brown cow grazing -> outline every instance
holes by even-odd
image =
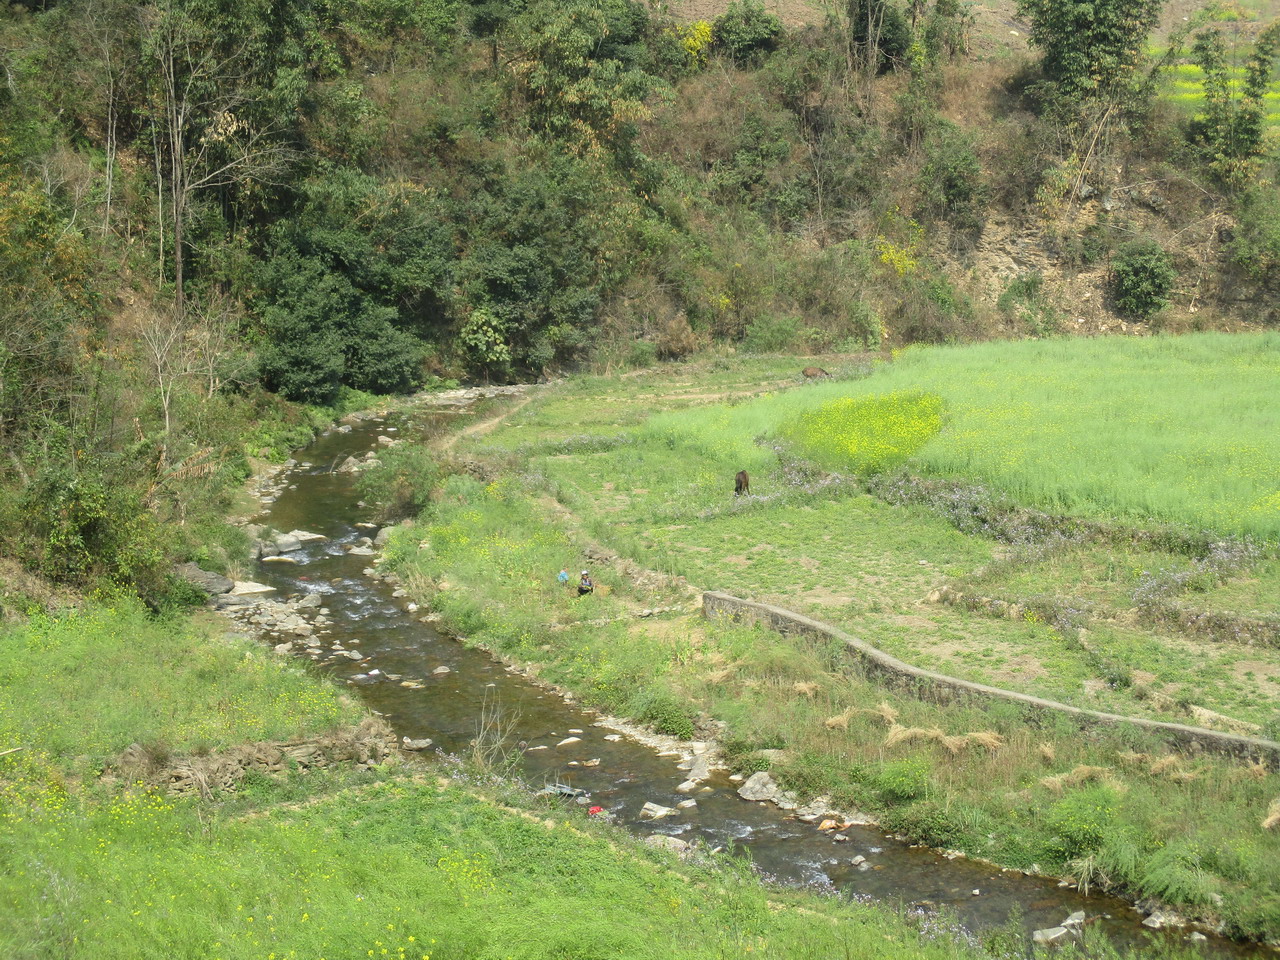
[[[801,374],[806,378],[810,379],[825,378],[829,378],[831,375],[823,369],[815,366],[811,366],[803,369]]]
[[[735,479],[735,496],[750,495],[749,477],[747,471],[744,470],[737,473]]]

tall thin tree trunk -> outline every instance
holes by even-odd
[[[107,234],[111,228],[114,173],[116,153],[117,117],[115,85],[112,79],[108,85],[108,105],[105,184],[105,208],[102,229],[103,237]]]
[[[165,248],[164,207],[163,203],[164,189],[164,181],[162,173],[162,161],[159,140],[153,124],[153,148],[156,178],[157,194],[157,219],[159,246],[159,282],[163,284],[165,260]]]

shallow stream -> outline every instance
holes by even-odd
[[[284,486],[257,520],[282,531],[302,529],[326,536],[288,555],[298,562],[260,563],[256,579],[277,589],[276,598],[318,592],[333,622],[322,643],[326,652],[335,642],[364,654],[360,663],[343,657],[321,659],[319,666],[341,684],[350,682],[368,706],[386,716],[399,737],[430,738],[446,752],[463,752],[476,735],[481,712],[490,704],[517,725],[512,738],[525,743],[523,777],[532,784],[561,783],[583,790],[627,829],[644,834],[659,833],[747,851],[762,873],[781,882],[800,884],[927,909],[944,908],[972,931],[1003,925],[1017,909],[1029,931],[1056,926],[1075,911],[1083,911],[1117,943],[1139,946],[1155,938],[1186,939],[1190,929],[1151,932],[1140,926],[1143,916],[1123,901],[1105,896],[1085,896],[1050,879],[1006,871],[899,842],[871,828],[850,827],[842,843],[770,805],[743,801],[726,775],[718,772],[693,795],[698,805],[658,821],[640,820],[640,810],[648,800],[671,808],[688,797],[675,789],[688,776],[673,757],[628,737],[605,739],[616,731],[595,724],[600,718],[505,668],[491,656],[440,633],[406,609],[408,600],[391,596],[395,587],[364,574],[374,557],[349,554],[342,549],[374,531],[355,525],[371,521],[373,510],[361,507],[352,475],[332,472],[333,465],[376,447],[378,435],[420,438],[440,429],[444,417],[467,417],[466,410],[447,413],[419,408],[394,416],[361,421],[348,432],[330,431],[294,456],[302,463],[280,478]],[[1210,935],[1199,951],[1216,958],[1275,956],[1268,948],[1240,944]],[[424,687],[415,690],[384,678],[387,673],[420,680]],[[595,759],[595,766],[569,765]]]

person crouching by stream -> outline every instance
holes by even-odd
[[[587,570],[582,570],[581,577],[577,589],[578,595],[583,596],[589,594],[594,593],[595,586]]]

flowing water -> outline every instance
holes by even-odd
[[[1118,944],[1141,945],[1153,938],[1186,938],[1187,930],[1153,933],[1139,926],[1143,916],[1118,898],[1084,895],[1053,880],[995,868],[901,843],[871,828],[850,827],[843,843],[769,805],[743,801],[726,775],[718,772],[694,795],[697,806],[656,822],[639,819],[646,800],[670,807],[687,798],[675,789],[687,777],[674,758],[628,737],[609,741],[612,729],[594,725],[599,718],[505,668],[486,653],[440,633],[406,610],[407,600],[392,598],[393,586],[363,574],[373,557],[347,554],[343,547],[372,532],[355,524],[370,521],[372,511],[361,506],[351,475],[331,472],[333,463],[373,448],[379,434],[420,437],[439,428],[440,414],[410,410],[402,415],[361,421],[349,433],[329,432],[296,455],[305,464],[290,471],[284,488],[258,519],[280,530],[303,529],[327,536],[290,555],[297,563],[261,563],[257,579],[277,589],[276,598],[319,592],[333,622],[322,642],[359,650],[366,660],[325,659],[320,667],[340,683],[350,682],[368,706],[385,715],[399,736],[433,739],[445,752],[463,752],[476,735],[482,711],[493,705],[517,725],[512,738],[525,744],[522,776],[531,783],[562,783],[584,791],[627,829],[640,833],[659,833],[747,851],[762,873],[784,883],[805,884],[904,905],[946,909],[972,931],[1003,925],[1019,909],[1028,931],[1057,925],[1080,909]],[[1202,954],[1220,958],[1274,956],[1271,950],[1211,936],[1199,945]],[[420,679],[425,686],[415,690],[385,679],[386,673]],[[581,739],[564,747],[557,744],[574,735]],[[596,759],[596,766],[569,765]],[[382,679],[367,679],[374,668]]]

